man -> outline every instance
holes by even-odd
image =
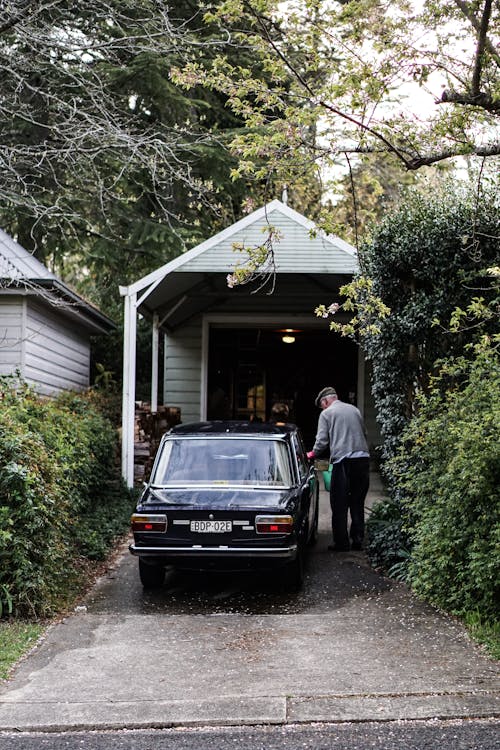
[[[328,448],[332,467],[330,498],[332,518],[333,544],[327,548],[334,551],[348,551],[350,547],[347,523],[349,509],[351,518],[350,535],[353,549],[357,550],[361,549],[364,535],[364,504],[369,485],[369,452],[366,440],[366,433],[361,414],[355,406],[340,401],[334,388],[326,387],[321,390],[315,401],[316,406],[322,410],[318,422],[317,433],[313,449],[307,454],[310,459],[323,455]]]

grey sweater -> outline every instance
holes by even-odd
[[[337,462],[353,453],[365,452],[368,457],[369,452],[365,435],[366,433],[360,411],[355,406],[336,400],[326,409],[322,411],[319,417],[317,433],[313,450],[316,455],[322,455],[330,445],[330,458],[331,462]]]

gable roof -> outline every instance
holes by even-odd
[[[215,235],[169,262],[127,287],[120,287],[121,295],[133,294],[143,292],[141,302],[171,273],[231,273],[237,264],[244,262],[245,257],[234,252],[233,246],[236,242],[250,248],[257,246],[265,240],[265,233],[270,225],[278,229],[281,238],[274,243],[274,251],[277,273],[332,274],[353,275],[358,269],[357,254],[355,248],[338,237],[317,230],[314,223],[279,200],[273,200]]]
[[[0,228],[0,292],[2,287],[11,289],[15,288],[27,290],[33,295],[42,297],[49,304],[56,305],[61,314],[74,318],[93,333],[108,332],[116,328],[114,322],[94,306],[81,297],[4,231]]]
[[[0,228],[0,279],[16,281],[27,280],[34,281],[57,281],[57,277],[39,261],[26,250],[9,235]]]

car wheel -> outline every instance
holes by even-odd
[[[295,559],[286,566],[285,573],[285,584],[288,589],[293,590],[299,589],[302,585],[304,578],[304,551],[302,545],[299,545],[297,551],[297,555]]]
[[[165,570],[163,566],[159,565],[149,564],[140,559],[139,560],[139,574],[142,585],[146,589],[151,589],[160,587],[163,585],[165,574]]]

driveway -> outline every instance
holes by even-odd
[[[371,570],[363,552],[328,553],[329,527],[328,496],[321,492],[320,538],[309,559],[304,589],[295,594],[283,593],[277,583],[267,577],[168,575],[164,588],[154,593],[144,593],[137,575],[137,563],[124,546],[108,571],[73,614],[51,628],[42,644],[20,664],[13,678],[0,688],[0,730],[61,730],[91,728],[137,728],[177,726],[356,721],[403,719],[499,716],[499,667],[472,643],[461,625],[413,597],[403,584],[386,579]],[[378,493],[375,485],[370,500]]]

